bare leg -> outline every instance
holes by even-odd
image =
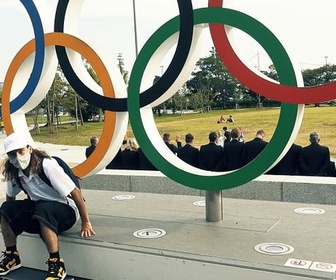
[[[16,245],[16,237],[13,231],[9,225],[6,219],[2,216],[1,219],[1,229],[4,241],[6,247],[8,247]]]
[[[41,222],[40,223],[41,233],[44,241],[46,245],[47,249],[49,253],[54,253],[59,251],[58,237],[56,233],[48,227]]]

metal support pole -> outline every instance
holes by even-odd
[[[222,196],[222,192],[221,190],[219,191],[206,191],[205,195],[206,217],[206,221],[211,222],[218,222],[223,220],[223,213]]]
[[[136,9],[135,0],[133,0],[133,15],[134,31],[135,47],[135,53],[136,57],[134,58],[137,58],[138,54],[138,45],[137,30],[137,26],[136,13]]]

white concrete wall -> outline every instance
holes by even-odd
[[[281,268],[269,265],[265,265],[246,263],[237,261],[217,259],[211,257],[190,255],[176,252],[166,252],[159,250],[90,241],[80,241],[65,237],[61,239],[60,245],[65,262],[68,274],[89,279],[102,280],[118,279],[131,280],[196,280],[205,280],[209,279],[214,280],[221,280],[225,279],[236,280],[248,279],[249,280],[308,280],[317,279],[322,280],[331,278],[320,276],[303,275],[305,271],[286,267]],[[46,270],[46,266],[45,262],[48,256],[42,242],[38,237],[29,235],[22,235],[19,240],[21,258],[24,266],[36,269]],[[1,241],[0,246],[4,246]]]
[[[232,198],[258,200],[274,201],[295,202],[336,205],[336,177],[293,176],[267,175],[262,175],[251,182],[235,188],[223,190],[223,197]],[[118,170],[103,170],[97,174],[89,177],[82,180],[82,188],[87,189],[108,190],[117,191],[134,192],[153,193],[204,196],[204,191],[187,187],[175,182],[158,171],[140,171]]]

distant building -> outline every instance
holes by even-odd
[[[3,82],[0,82],[0,90],[2,90],[3,86]]]

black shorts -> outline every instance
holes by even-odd
[[[27,199],[23,200],[7,201],[2,204],[0,209],[0,213],[8,222],[15,235],[17,236],[24,232],[41,234],[39,221],[41,222],[51,229],[57,234],[69,229],[76,223],[76,215],[74,210],[69,205],[58,202],[50,201],[34,201]]]

